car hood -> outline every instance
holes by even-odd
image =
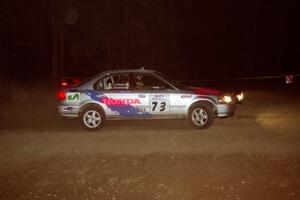
[[[197,87],[191,87],[191,88],[196,94],[203,95],[222,95],[220,94],[224,93],[219,90],[209,88]]]

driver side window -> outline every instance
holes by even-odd
[[[170,85],[155,77],[149,75],[139,74],[133,74],[133,81],[134,89],[141,90],[166,90],[168,89],[173,90],[173,89]]]

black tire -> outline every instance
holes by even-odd
[[[93,131],[100,130],[98,129],[102,128],[106,120],[105,115],[102,109],[96,106],[88,106],[80,113],[80,117],[81,124],[86,130]]]
[[[213,110],[210,105],[198,103],[196,104],[191,106],[190,110],[189,108],[188,119],[189,123],[195,127],[199,129],[205,129],[212,125],[214,120],[214,114]]]

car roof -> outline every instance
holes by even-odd
[[[80,86],[84,85],[89,82],[99,78],[99,77],[103,76],[112,75],[110,74],[125,73],[146,73],[151,74],[158,73],[157,71],[153,70],[144,69],[143,67],[139,69],[121,69],[109,70],[103,71],[90,77],[82,82],[81,82]]]
[[[100,74],[106,74],[121,73],[142,73],[140,72],[145,73],[153,73],[157,72],[155,70],[151,70],[142,68],[140,69],[122,69],[110,70],[104,71]]]

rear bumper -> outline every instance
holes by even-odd
[[[58,105],[58,111],[61,116],[70,118],[74,118],[78,117],[79,109],[79,107],[78,106],[62,105]]]
[[[224,117],[228,117],[234,115],[235,108],[235,104],[218,104],[216,105],[217,111],[217,117],[221,117],[220,118]]]

